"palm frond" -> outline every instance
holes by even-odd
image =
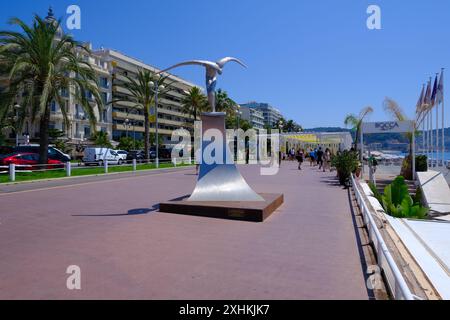
[[[395,120],[399,121],[403,121],[407,120],[407,117],[402,109],[397,103],[397,102],[392,99],[388,97],[387,96],[384,100],[383,105],[385,111],[392,116]]]

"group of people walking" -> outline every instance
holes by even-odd
[[[324,172],[327,170],[331,170],[331,157],[332,155],[330,149],[326,148],[324,152],[321,147],[313,149],[311,147],[306,153],[305,149],[298,149],[297,151],[293,148],[289,150],[288,155],[291,160],[295,158],[298,162],[298,169],[302,171],[302,166],[303,162],[308,158],[311,166],[318,166],[318,169]]]

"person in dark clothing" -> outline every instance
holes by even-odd
[[[319,166],[319,170],[322,169],[323,165],[323,154],[324,154],[321,147],[320,146],[316,154],[317,162],[317,163]]]
[[[299,149],[297,153],[297,156],[296,156],[298,163],[298,169],[301,170],[302,170],[301,166],[304,160],[304,151],[303,149]]]

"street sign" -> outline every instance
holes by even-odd
[[[409,120],[407,121],[397,121],[375,122],[362,122],[362,131],[364,134],[379,133],[399,133],[412,132],[414,129],[414,122]]]

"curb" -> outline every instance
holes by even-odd
[[[0,183],[0,187],[3,186],[8,186],[22,184],[29,184],[41,182],[57,181],[73,179],[90,177],[105,176],[116,175],[128,173],[134,173],[156,171],[158,172],[163,171],[168,171],[176,169],[180,169],[189,168],[196,165],[187,165],[178,167],[161,168],[147,169],[141,170],[131,171],[133,170],[128,171],[116,172],[85,175],[74,176],[66,177],[37,179],[33,180],[23,181],[12,182]]]

